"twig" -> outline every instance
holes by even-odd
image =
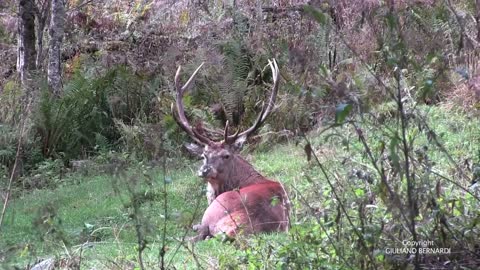
[[[0,233],[2,228],[4,218],[8,205],[10,199],[13,180],[14,180],[18,162],[20,158],[21,149],[23,144],[23,138],[25,130],[26,122],[29,116],[30,112],[30,108],[31,100],[27,103],[26,109],[26,113],[22,123],[22,127],[20,132],[20,136],[18,139],[17,151],[16,152],[15,159],[12,171],[11,171],[8,185],[7,190],[7,194],[6,194],[3,206],[2,212],[0,216]]]
[[[89,4],[94,2],[94,0],[88,0],[74,7],[70,8],[67,11],[66,9],[66,13],[67,13],[80,9]]]
[[[236,191],[240,198],[240,200],[245,211],[249,221],[252,232],[254,232],[254,228],[252,220],[251,220],[249,212],[245,204],[245,201],[247,196],[246,195],[243,199],[240,192],[241,191],[237,189]],[[237,224],[236,226],[238,227]],[[233,218],[232,219],[233,221]]]
[[[198,269],[204,269],[200,263],[197,256],[199,254],[196,254],[193,250],[193,245],[191,250],[190,248],[189,248],[186,242],[181,242],[181,244],[188,252],[192,254],[192,256],[195,261],[197,265]],[[200,258],[204,261],[208,263],[204,258]]]
[[[181,238],[180,241],[179,245],[176,247],[172,255],[171,256],[169,261],[166,267],[166,269],[170,269],[169,265],[170,266],[172,264],[173,260],[177,253],[179,249],[184,243],[187,235],[190,230],[185,230],[184,233]],[[199,196],[201,195],[197,196],[196,206],[193,213],[192,217],[189,222],[188,228],[192,228],[193,223],[195,218],[197,214],[197,212],[200,208],[200,199],[204,197],[203,196]],[[202,267],[199,265],[197,265],[197,267]]]
[[[161,139],[160,148],[159,150],[163,152],[162,155],[162,160],[163,182],[163,189],[164,201],[163,199],[164,206],[163,204],[164,210],[164,221],[162,233],[162,244],[159,251],[160,261],[160,269],[165,269],[165,265],[166,245],[167,222],[168,208],[167,210],[168,204],[167,183],[167,175],[166,177],[167,171],[166,164],[167,160],[163,145],[165,140]]]
[[[308,202],[303,196],[301,192],[294,186],[291,187],[297,192],[300,201],[303,201],[304,204],[315,218],[317,221],[317,223],[323,231],[324,231],[328,241],[331,245],[335,251],[336,255],[340,257],[344,262],[349,269],[354,269],[349,263],[348,261],[343,255],[335,244],[335,242],[331,237],[327,229],[326,229],[317,215],[315,215],[315,210]],[[327,251],[325,255],[330,255]]]
[[[395,203],[398,204],[398,208],[400,212],[400,213],[405,220],[408,223],[408,219],[403,210],[403,206],[402,202],[399,197],[398,194],[395,193],[392,188],[388,182],[383,166],[379,167],[374,157],[370,147],[368,144],[366,139],[362,131],[354,122],[350,122],[353,126],[365,150],[367,155],[369,158],[372,165],[379,175],[382,182],[387,190],[388,194],[392,197]]]
[[[315,151],[310,152],[314,158],[315,161],[326,180],[333,194],[346,218],[348,222],[352,227],[355,234],[359,239],[360,244],[367,254],[368,257],[373,266],[373,269],[377,269],[377,267],[375,263],[375,260],[372,255],[368,248],[365,240],[363,236],[356,228],[352,220],[348,214],[346,209],[339,196],[336,189],[332,182],[331,182],[326,170],[322,163],[320,161]],[[311,144],[307,137],[304,134],[304,138],[307,143],[311,145]]]
[[[397,100],[396,98],[399,114],[400,112],[402,150],[404,155],[405,175],[407,183],[407,195],[409,208],[410,220],[410,229],[412,234],[413,242],[416,243],[417,241],[416,223],[415,219],[417,215],[417,211],[416,196],[414,195],[415,189],[414,174],[410,173],[411,168],[409,152],[411,151],[408,143],[408,139],[406,134],[408,127],[407,117],[405,112],[404,103],[402,99],[402,94],[400,82],[401,76],[400,67],[397,71],[398,76],[395,76],[397,83]],[[415,269],[419,269],[420,257],[417,249],[415,249]]]

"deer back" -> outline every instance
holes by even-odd
[[[289,209],[287,197],[283,187],[280,183],[273,181],[266,181],[264,182],[251,185],[237,190],[225,192],[219,195],[208,207],[203,216],[198,235],[195,240],[202,240],[209,236],[213,236],[223,232],[230,237],[234,238],[239,233],[247,234],[260,232],[285,231],[288,227],[288,215]]]

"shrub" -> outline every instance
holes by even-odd
[[[36,133],[40,136],[42,153],[46,157],[60,157],[66,160],[91,155],[99,149],[106,149],[114,147],[121,135],[113,119],[118,119],[132,124],[135,119],[147,115],[151,115],[153,110],[153,99],[154,95],[152,89],[144,86],[145,80],[135,75],[125,67],[118,67],[108,71],[102,75],[94,78],[90,78],[78,71],[64,88],[64,95],[58,98],[52,96],[48,90],[44,88],[34,120]]]
[[[103,77],[93,80],[78,75],[65,86],[65,94],[59,98],[52,96],[48,89],[44,89],[38,105],[38,111],[34,116],[34,127],[41,140],[41,146],[42,152],[45,157],[62,157],[70,159],[92,151],[97,144],[96,139],[102,137],[111,142],[115,140],[118,136],[113,128],[113,122],[112,115],[107,102],[106,88],[111,84],[113,72]]]
[[[14,162],[15,160],[17,139],[16,132],[7,125],[0,125],[0,164],[6,172]]]
[[[0,91],[0,104],[3,104],[0,108],[0,123],[14,125],[20,122],[20,118],[22,114],[22,93],[21,88],[19,84],[16,80],[11,80],[6,82],[3,88],[3,91]]]
[[[57,187],[61,182],[66,171],[62,160],[58,159],[54,160],[47,159],[35,165],[34,169],[30,170],[30,176],[26,177],[23,182],[24,188],[31,189],[38,189],[47,188],[52,189]]]

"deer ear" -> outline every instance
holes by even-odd
[[[243,136],[242,136],[236,139],[232,146],[233,146],[233,150],[238,151],[240,151],[243,147],[243,146],[247,140],[247,136],[245,135]]]
[[[201,156],[203,154],[204,148],[205,147],[192,143],[187,143],[189,144],[184,144],[185,148],[192,154],[197,156]]]

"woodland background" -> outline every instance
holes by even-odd
[[[480,74],[478,68],[480,48],[480,1],[466,0],[364,0],[260,1],[148,0],[4,0],[0,2],[0,196],[3,207],[0,219],[0,267],[24,269],[41,266],[65,269],[393,269],[477,269],[480,265],[480,124]],[[198,163],[182,147],[188,140],[173,120],[170,107],[174,99],[173,77],[179,64],[186,78],[202,62],[206,62],[184,102],[190,118],[203,121],[212,129],[221,129],[227,120],[237,128],[249,127],[259,112],[272,80],[267,59],[276,58],[281,72],[281,85],[274,112],[242,153],[260,172],[285,184],[292,202],[291,228],[288,233],[241,237],[230,243],[217,238],[195,244],[185,241],[206,205],[203,183],[194,176]],[[451,248],[450,254],[389,254],[388,248],[403,248],[403,241],[434,241],[432,248]]]

